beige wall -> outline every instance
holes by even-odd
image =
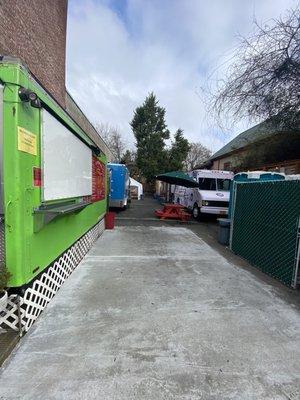
[[[277,172],[281,172],[287,174],[300,174],[300,160],[291,160],[289,161],[279,162],[272,164],[259,165],[255,168],[251,168],[250,170],[263,170]],[[237,165],[238,161],[245,152],[241,152],[218,160],[213,161],[212,169],[219,170],[224,170],[224,164],[230,162],[233,168]],[[237,170],[233,172],[238,172]]]
[[[229,156],[223,158],[218,160],[213,161],[213,164],[212,169],[219,170],[225,170],[229,168],[224,167],[224,164],[229,163],[231,164],[231,167],[234,167],[236,164],[239,157],[241,157],[241,156],[243,152],[239,153],[241,154],[236,154]]]

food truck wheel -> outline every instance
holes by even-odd
[[[193,207],[192,213],[194,218],[194,219],[199,220],[200,218],[200,210],[197,204],[195,203]]]

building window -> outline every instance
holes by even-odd
[[[223,169],[226,171],[231,171],[231,162],[225,162],[223,166]]]

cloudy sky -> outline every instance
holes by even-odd
[[[289,7],[298,4],[298,0],[69,0],[68,32],[67,39],[67,85],[70,92],[77,102],[93,123],[106,123],[118,127],[129,147],[133,147],[134,139],[129,125],[134,109],[142,103],[149,92],[154,91],[160,102],[166,109],[166,118],[169,129],[173,132],[180,127],[190,141],[201,142],[215,152],[233,136],[249,126],[247,121],[243,121],[237,126],[225,131],[220,129],[205,109],[205,95],[203,90],[213,71],[217,77],[221,77],[237,45],[237,34],[248,35],[252,31],[254,17],[259,22],[270,20],[277,17]]]

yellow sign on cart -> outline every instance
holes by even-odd
[[[18,126],[18,150],[34,155],[37,155],[37,142],[36,135],[30,132],[23,128]]]

